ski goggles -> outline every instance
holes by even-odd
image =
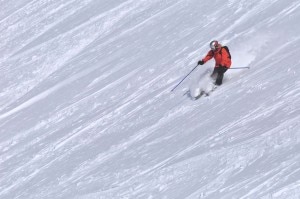
[[[211,50],[215,51],[217,48],[214,46],[212,45],[210,46]]]

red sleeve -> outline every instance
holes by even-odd
[[[214,54],[213,56],[213,53],[211,49],[203,59],[202,59],[204,62],[205,63],[209,60],[213,58]]]

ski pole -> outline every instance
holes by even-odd
[[[195,70],[198,65],[196,66],[183,78],[171,91],[171,92],[175,90],[188,76]]]
[[[235,67],[233,68],[227,68],[230,69],[250,69],[250,67]]]

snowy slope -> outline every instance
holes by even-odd
[[[108,1],[100,0],[21,0],[0,1],[0,198],[179,198],[239,198],[266,198],[295,199],[300,198],[300,63],[299,59],[300,45],[300,1],[267,0],[263,1],[229,0],[200,1],[196,0],[112,0]],[[196,70],[175,92],[169,92],[195,65],[209,51],[208,44],[213,38],[230,47],[233,60],[233,67],[250,66],[251,70],[232,70],[227,73],[223,85],[209,97],[194,101],[183,95],[188,88],[194,88],[199,80],[200,69]],[[212,68],[212,61],[202,67]]]

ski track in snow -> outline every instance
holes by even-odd
[[[0,1],[0,70],[1,74],[0,83],[0,198],[199,198],[236,198],[295,199],[300,198],[300,124],[299,37],[300,29],[296,25],[300,18],[298,1],[246,1],[228,0],[220,5],[220,1],[201,2],[194,0],[113,1],[71,0],[66,2],[61,0],[39,1],[34,0],[18,1]],[[224,84],[208,97],[193,101],[183,95],[187,88],[196,88],[201,70],[197,70],[171,94],[170,89],[183,77],[208,50],[207,44],[213,39],[218,39],[230,48],[233,59],[233,67],[250,66],[250,70],[227,71]],[[206,66],[212,68],[213,63],[209,62]]]

